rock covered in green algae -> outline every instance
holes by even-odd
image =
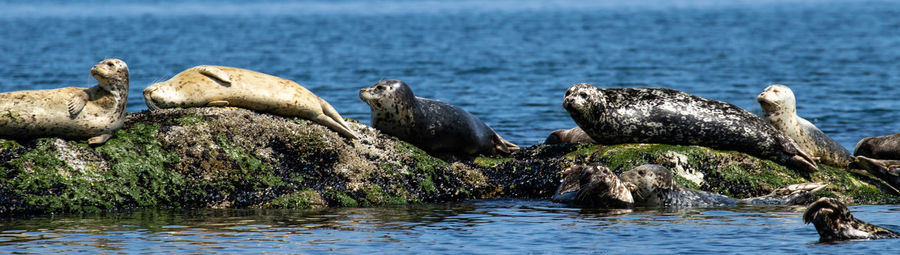
[[[848,170],[822,166],[818,172],[810,174],[800,173],[768,160],[764,160],[739,152],[714,150],[706,147],[653,144],[628,144],[605,146],[590,144],[562,144],[558,145],[538,145],[523,149],[506,158],[477,158],[472,166],[483,169],[489,178],[488,182],[500,187],[495,193],[504,196],[545,198],[551,196],[561,181],[559,171],[575,164],[602,164],[618,174],[644,164],[661,164],[676,173],[676,181],[682,186],[721,194],[739,199],[767,195],[777,188],[792,184],[812,182],[822,182],[829,185],[817,195],[835,197],[847,202],[863,204],[896,203],[900,202],[899,194],[887,184],[862,170]]]
[[[740,198],[764,195],[776,188],[789,184],[818,181],[829,184],[823,196],[833,196],[852,203],[888,203],[900,201],[883,182],[863,171],[825,168],[806,177],[783,166],[740,153],[690,146],[628,144],[611,146],[562,144],[533,146],[501,158],[448,158],[450,162],[429,155],[417,148],[355,121],[348,122],[361,138],[350,141],[323,126],[306,120],[261,114],[243,108],[214,108],[169,109],[129,114],[125,127],[104,145],[90,148],[85,142],[48,138],[25,141],[0,140],[0,215],[7,216],[50,213],[103,211],[136,208],[307,208],[399,205],[415,203],[432,203],[480,198],[550,198],[559,183],[561,170],[574,164],[603,164],[618,174],[645,163],[661,164],[676,172],[679,185]]]
[[[322,126],[303,119],[286,118],[235,108],[193,108],[189,109],[170,109],[129,114],[125,127],[104,145],[93,148],[82,142],[48,138],[20,142],[2,141],[0,148],[0,215],[16,215],[38,213],[79,212],[133,208],[188,207],[236,208],[242,207],[287,208],[311,208],[331,206],[373,206],[448,201],[472,198],[488,186],[481,172],[462,164],[451,164],[428,155],[419,149],[357,122],[351,122],[351,126],[362,135],[360,139],[348,140]]]

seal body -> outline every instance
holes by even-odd
[[[564,129],[556,130],[549,135],[545,140],[545,144],[575,143],[597,143],[592,138],[579,127],[575,127],[570,129]]]
[[[847,168],[853,161],[849,151],[831,138],[825,134],[814,125],[805,119],[798,116],[796,112],[796,107],[795,96],[789,87],[777,84],[769,86],[758,95],[757,100],[761,106],[764,117],[773,127],[789,137],[802,149],[809,154],[819,162],[829,165]]]
[[[418,147],[431,152],[442,152],[472,154],[507,154],[520,148],[505,140],[479,119],[470,113],[455,106],[439,101],[414,96],[408,85],[398,80],[386,80],[379,82],[372,86],[361,89],[359,93],[361,100],[370,106],[373,126],[385,133],[397,137]]]
[[[327,102],[293,81],[250,70],[223,66],[197,66],[179,73],[169,80],[153,84],[143,91],[145,102],[151,110],[163,108],[186,107],[232,106],[284,116],[304,118],[321,124],[337,132],[345,137],[353,139],[358,136],[347,125],[337,111]]]
[[[900,132],[892,135],[876,137],[867,137],[858,142],[855,148],[854,153],[855,156],[863,156],[876,159],[900,160]]]
[[[820,236],[820,241],[823,242],[858,239],[871,239],[900,238],[900,233],[877,226],[855,218],[844,204],[836,199],[826,197],[820,199],[809,205],[803,216],[803,220],[805,224],[812,223],[815,227]]]
[[[129,71],[125,62],[117,59],[105,59],[91,69],[91,75],[98,80],[98,85],[90,88],[69,87],[56,89],[20,91],[0,93],[0,136],[15,139],[53,136],[78,139],[87,137],[90,144],[102,144],[124,125],[129,87]]]
[[[580,83],[574,85],[567,90],[563,105],[578,125],[595,140],[610,144],[629,143],[652,143],[697,145],[720,149],[739,151],[808,171],[818,171],[814,160],[788,137],[776,130],[764,120],[740,107],[719,101],[706,99],[675,90],[660,88],[636,88],[600,89],[588,84]]]

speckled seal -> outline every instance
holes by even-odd
[[[255,71],[239,68],[219,66],[197,66],[179,73],[169,80],[153,84],[143,91],[146,105],[152,110],[156,109],[180,107],[233,106],[282,116],[295,117],[311,120],[330,128],[345,137],[352,139],[358,138],[356,133],[350,129],[338,112],[327,102],[300,85],[293,81]]]
[[[875,159],[900,160],[900,133],[895,133],[897,134],[875,137],[867,137],[858,142],[855,147],[854,154],[856,156],[863,156]]]
[[[654,143],[704,146],[719,149],[736,150],[810,172],[817,171],[817,166],[811,157],[798,146],[787,136],[776,130],[763,119],[737,106],[722,102],[699,97],[675,90],[662,88],[629,88],[599,89],[589,84],[580,83],[572,86],[567,90],[563,105],[577,124],[595,140],[610,144],[633,143]]]
[[[805,224],[812,223],[815,227],[820,236],[820,241],[824,242],[857,239],[873,239],[900,238],[900,233],[856,219],[845,205],[836,199],[825,197],[818,200],[809,205],[806,211],[803,215],[803,220]]]
[[[556,130],[549,135],[545,140],[545,144],[577,143],[597,143],[592,138],[579,127],[575,127],[570,129],[564,129]]]
[[[814,125],[805,119],[797,115],[795,97],[791,89],[784,85],[777,84],[769,86],[765,89],[757,96],[757,100],[760,104],[762,109],[763,117],[776,129],[791,138],[801,148],[812,156],[817,162],[839,167],[846,168],[854,161],[849,151],[825,134]]]
[[[88,143],[93,145],[105,143],[124,124],[129,88],[129,71],[125,62],[118,59],[106,59],[94,66],[90,73],[99,82],[96,86],[89,88],[71,87],[43,90],[34,90],[0,93],[0,136],[13,139],[55,136],[75,139],[88,138]]]
[[[383,132],[401,139],[427,151],[461,154],[483,154],[487,155],[500,154],[507,154],[520,148],[504,139],[474,115],[458,107],[439,101],[414,96],[408,85],[398,80],[384,80],[366,88],[361,89],[359,93],[360,99],[371,107],[371,113],[372,125]]]

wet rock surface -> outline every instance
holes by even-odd
[[[801,174],[781,165],[737,152],[712,150],[704,147],[649,144],[628,144],[608,146],[589,144],[538,145],[525,148],[506,157],[456,157],[448,155],[429,155],[422,150],[353,120],[347,123],[361,138],[349,140],[323,126],[307,120],[263,114],[243,109],[226,107],[157,110],[129,114],[125,127],[104,145],[91,147],[84,141],[44,138],[20,141],[0,140],[0,216],[125,210],[136,208],[306,208],[403,205],[501,197],[524,198],[550,198],[559,184],[562,170],[575,164],[602,164],[617,174],[643,164],[660,164],[674,171],[678,183],[687,187],[742,198],[764,195],[783,185],[808,182],[823,182],[830,185],[819,196],[835,197],[847,202],[866,204],[900,202],[886,184],[864,171],[822,167],[817,173]]]

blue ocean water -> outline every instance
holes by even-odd
[[[128,111],[146,110],[141,93],[145,87],[195,65],[208,64],[248,68],[297,81],[332,104],[343,115],[369,123],[369,109],[358,97],[358,90],[382,79],[402,79],[410,85],[416,95],[452,103],[475,114],[508,140],[524,146],[540,143],[551,131],[576,125],[560,105],[566,88],[581,81],[604,87],[667,87],[735,104],[758,114],[757,93],[772,83],[786,84],[795,91],[799,113],[850,150],[863,137],[900,133],[900,3],[891,1],[788,0],[737,1],[693,0],[573,1],[502,0],[496,1],[173,1],[78,1],[48,0],[42,1],[0,1],[0,91],[94,85],[88,69],[104,58],[121,58],[128,63],[132,79]],[[486,202],[464,205],[477,213],[444,214],[425,210],[423,218],[395,219],[390,215],[418,209],[355,209],[302,213],[294,216],[330,219],[332,214],[349,215],[349,220],[327,221],[310,232],[299,226],[265,223],[270,227],[193,229],[217,220],[167,211],[183,229],[152,228],[114,223],[81,226],[80,219],[66,219],[70,224],[54,225],[55,218],[34,226],[1,223],[0,250],[15,251],[19,248],[43,248],[36,251],[96,251],[94,247],[113,247],[110,252],[190,249],[210,247],[245,248],[250,251],[293,252],[293,248],[356,253],[385,248],[398,250],[479,253],[500,250],[560,253],[564,252],[665,253],[671,249],[687,252],[739,252],[876,251],[899,244],[895,241],[848,242],[833,246],[811,244],[817,237],[813,228],[799,223],[799,213],[763,210],[754,212],[699,211],[699,216],[675,216],[653,213],[606,217],[558,208],[539,201]],[[896,210],[896,207],[860,207],[865,212]],[[900,225],[895,217],[884,216],[882,223]],[[97,243],[83,247],[85,238]]]

